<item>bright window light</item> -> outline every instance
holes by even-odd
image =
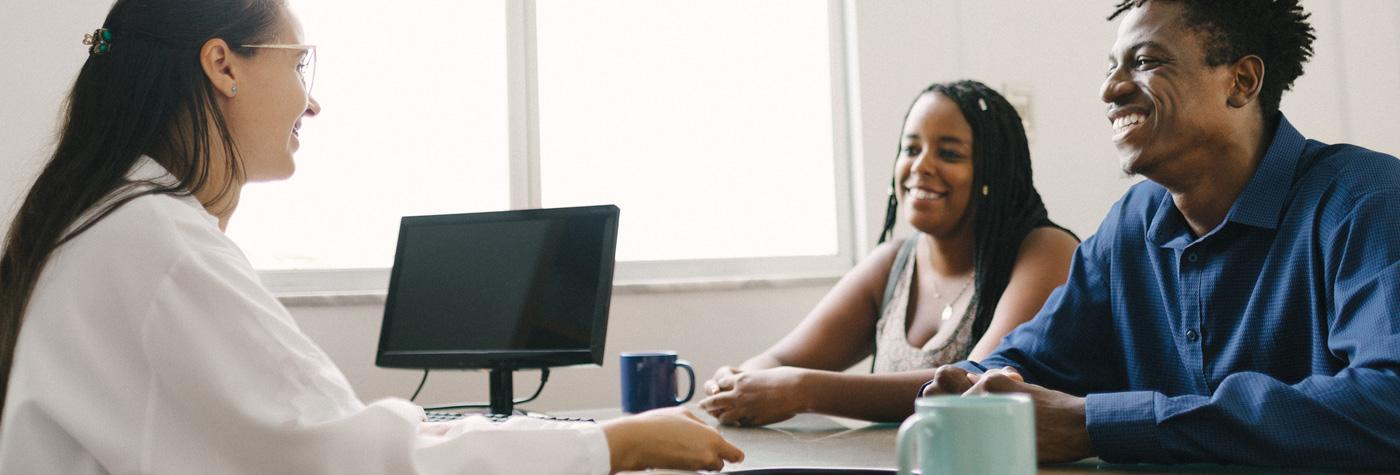
[[[304,120],[295,176],[286,182],[247,185],[227,231],[259,270],[385,268],[392,264],[400,216],[505,209],[509,207],[509,171],[506,66],[505,1],[400,0],[391,3],[335,0],[299,0],[291,4],[304,25],[306,41],[318,45],[314,96],[323,106],[322,115]]]
[[[707,0],[600,0],[596,1],[540,0],[536,4],[541,202],[546,207],[614,203],[621,208],[618,260],[637,261],[836,255],[838,246],[832,104],[832,67],[828,2],[805,0]]]

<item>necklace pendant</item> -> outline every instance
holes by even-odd
[[[951,305],[949,305],[944,307],[942,311],[941,318],[942,321],[946,321],[950,320],[953,314],[953,309]]]

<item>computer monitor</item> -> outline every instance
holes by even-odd
[[[491,369],[491,405],[494,413],[511,413],[511,370],[602,363],[612,283],[619,209],[614,205],[403,217],[389,284],[376,361],[381,368]]]

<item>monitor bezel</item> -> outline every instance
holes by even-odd
[[[377,367],[396,368],[449,369],[519,369],[602,364],[605,345],[614,271],[619,209],[616,205],[589,206],[414,216],[406,216],[401,219],[393,266],[391,270],[375,363]],[[602,251],[600,255],[599,275],[590,345],[589,349],[501,350],[481,350],[387,351],[385,347],[389,336],[389,322],[393,319],[397,289],[403,267],[401,262],[406,231],[411,227],[422,226],[549,219],[595,217],[603,220]]]

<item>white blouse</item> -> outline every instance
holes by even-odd
[[[610,466],[607,442],[598,425],[518,419],[496,424],[478,416],[449,423],[424,423],[422,409],[400,398],[361,403],[336,365],[300,330],[285,308],[263,287],[241,250],[218,229],[217,222],[193,197],[150,195],[132,200],[56,251],[45,267],[30,300],[17,345],[0,430],[0,473],[174,473],[513,473],[608,473]],[[170,177],[155,161],[144,157],[132,173],[132,178]]]

